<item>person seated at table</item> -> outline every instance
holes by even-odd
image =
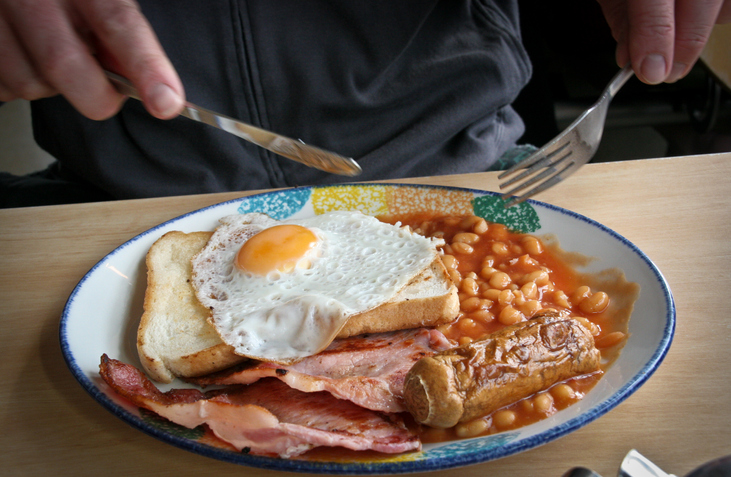
[[[238,119],[356,159],[364,170],[357,181],[472,172],[503,168],[521,155],[516,145],[523,132],[523,122],[510,105],[531,76],[531,65],[521,40],[516,0],[308,1],[244,1],[220,2],[139,0],[0,0],[0,101],[30,99],[36,142],[58,160],[47,170],[27,176],[0,175],[0,206],[4,207],[274,188],[353,181],[295,163],[219,130],[177,116],[186,100]],[[599,0],[616,40],[618,64],[631,63],[640,80],[652,84],[675,81],[685,75],[696,61],[714,23],[731,20],[731,1],[658,0]],[[103,67],[128,77],[141,93],[144,102],[126,101],[105,78]]]

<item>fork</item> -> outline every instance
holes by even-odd
[[[513,206],[559,183],[589,161],[597,151],[602,136],[608,108],[612,99],[620,89],[634,74],[631,66],[627,65],[616,74],[605,88],[599,100],[569,125],[566,129],[540,149],[500,174],[498,178],[503,179],[517,172],[522,171],[499,185],[500,190],[517,183],[513,188],[501,195],[503,200],[512,199],[504,204],[506,208]],[[535,186],[521,195],[515,195],[529,186]]]

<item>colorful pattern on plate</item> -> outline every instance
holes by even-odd
[[[253,196],[242,202],[237,211],[242,214],[246,213],[257,212],[264,213],[277,220],[282,220],[287,218],[301,210],[309,200],[311,192],[311,188],[304,188],[300,189],[291,189]]]
[[[540,220],[533,206],[525,202],[509,209],[504,209],[504,201],[497,195],[478,195],[473,191],[465,189],[446,189],[438,187],[377,184],[363,184],[299,188],[248,197],[238,208],[238,213],[259,212],[264,213],[278,220],[286,219],[310,205],[314,214],[318,215],[334,211],[359,211],[370,216],[403,216],[415,213],[425,213],[445,215],[477,215],[489,221],[503,224],[514,230],[529,234],[540,229]]]
[[[495,195],[485,195],[475,198],[473,203],[474,209],[474,215],[482,217],[491,222],[504,224],[512,230],[524,233],[532,233],[540,229],[540,221],[537,213],[533,207],[528,203],[524,202],[507,209],[504,206],[505,201],[499,196]]]
[[[519,432],[505,432],[490,436],[460,441],[432,449],[423,453],[423,458],[433,459],[436,458],[449,458],[467,453],[478,452],[484,452],[494,448],[501,447],[514,440],[519,436]]]

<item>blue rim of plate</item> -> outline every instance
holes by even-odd
[[[341,184],[330,186],[311,186],[261,193],[230,200],[192,211],[157,225],[134,237],[112,251],[93,266],[77,284],[64,307],[59,327],[59,336],[63,357],[73,376],[92,397],[115,416],[145,433],[173,446],[207,457],[236,464],[271,470],[308,473],[354,475],[397,474],[442,470],[482,463],[522,452],[558,439],[590,423],[616,407],[644,384],[661,364],[670,347],[675,330],[676,310],[673,297],[665,278],[648,256],[626,238],[603,225],[585,216],[557,206],[529,199],[521,205],[525,207],[546,209],[585,223],[598,229],[618,241],[641,260],[653,274],[661,288],[666,312],[663,334],[655,351],[643,367],[630,379],[609,397],[583,413],[549,429],[514,442],[510,431],[479,438],[455,441],[437,449],[453,449],[441,457],[437,451],[432,458],[397,461],[353,462],[332,462],[312,460],[284,459],[251,455],[224,450],[179,436],[147,423],[140,417],[134,415],[116,403],[90,379],[78,366],[69,345],[67,331],[70,310],[74,300],[88,278],[107,260],[134,242],[184,218],[224,206],[286,194],[295,191],[348,187],[363,187],[408,188],[469,193],[477,197],[490,196],[498,201],[499,193],[475,189],[433,185],[390,183],[369,183],[365,184]],[[487,445],[473,445],[474,442],[488,442]]]

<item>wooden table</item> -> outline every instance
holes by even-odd
[[[631,240],[654,261],[670,283],[677,305],[677,328],[674,342],[663,364],[645,385],[611,412],[576,432],[538,448],[500,460],[441,473],[450,476],[559,476],[572,465],[590,466],[606,477],[616,475],[619,463],[630,448],[636,448],[667,471],[682,476],[701,463],[731,453],[731,171],[731,154],[710,155],[587,165],[567,181],[537,198],[581,213],[600,222]],[[105,254],[147,228],[194,209],[243,195],[223,194],[22,209],[0,210],[0,334],[4,351],[0,374],[0,475],[226,475],[271,476],[283,474],[215,461],[169,446],[132,428],[102,408],[77,383],[63,362],[58,339],[59,318],[66,300],[76,283]],[[497,190],[496,173],[417,178],[413,182]]]

